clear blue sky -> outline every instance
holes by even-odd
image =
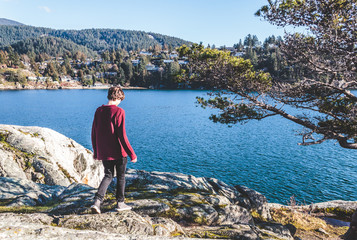
[[[210,44],[231,46],[250,33],[258,36],[260,41],[271,35],[284,35],[284,31],[253,15],[260,7],[266,4],[267,0],[150,0],[85,0],[0,0],[0,18],[8,18],[28,25],[61,29],[109,28],[132,30],[140,30],[173,36],[198,43],[202,41],[205,45]]]

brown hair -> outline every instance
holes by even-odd
[[[123,91],[121,87],[117,86],[113,87],[110,87],[108,91],[108,97],[107,95],[108,100],[114,100],[112,101],[119,99],[122,101],[125,99],[125,96]]]

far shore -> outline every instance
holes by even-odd
[[[108,89],[111,87],[109,86],[104,87],[88,86],[68,87],[41,87],[37,88],[33,87],[20,87],[22,88],[16,87],[4,87],[0,85],[0,91],[15,90],[75,90],[84,89],[93,90]],[[141,87],[130,86],[128,87],[122,87],[122,89],[127,90],[146,90],[149,88]]]

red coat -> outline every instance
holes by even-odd
[[[115,160],[120,158],[129,156],[132,159],[138,158],[135,153],[130,144],[126,134],[125,125],[125,111],[121,108],[114,105],[103,105],[96,110],[93,122],[91,138],[92,140],[92,145],[94,153],[94,158],[100,160]]]

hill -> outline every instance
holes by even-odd
[[[0,25],[16,26],[18,26],[25,25],[21,23],[16,21],[11,20],[4,18],[0,18]]]
[[[16,42],[30,38],[36,38],[42,36],[51,36],[69,40],[77,44],[85,46],[95,51],[102,51],[110,49],[124,49],[128,51],[132,50],[147,49],[156,45],[164,46],[165,45],[175,47],[185,44],[190,44],[190,42],[177,38],[155,33],[149,33],[142,31],[138,31],[114,29],[95,29],[73,30],[58,30],[40,27],[24,26],[14,26],[0,25],[0,47],[8,46]]]
[[[92,57],[96,56],[96,53],[90,49],[84,46],[79,45],[71,41],[55,37],[43,36],[43,37],[24,39],[26,40],[19,41],[11,45],[15,52],[19,54],[24,54],[35,53],[36,55],[41,54],[46,54],[50,56],[62,56],[66,53],[73,56],[77,52],[81,52],[87,55]]]

